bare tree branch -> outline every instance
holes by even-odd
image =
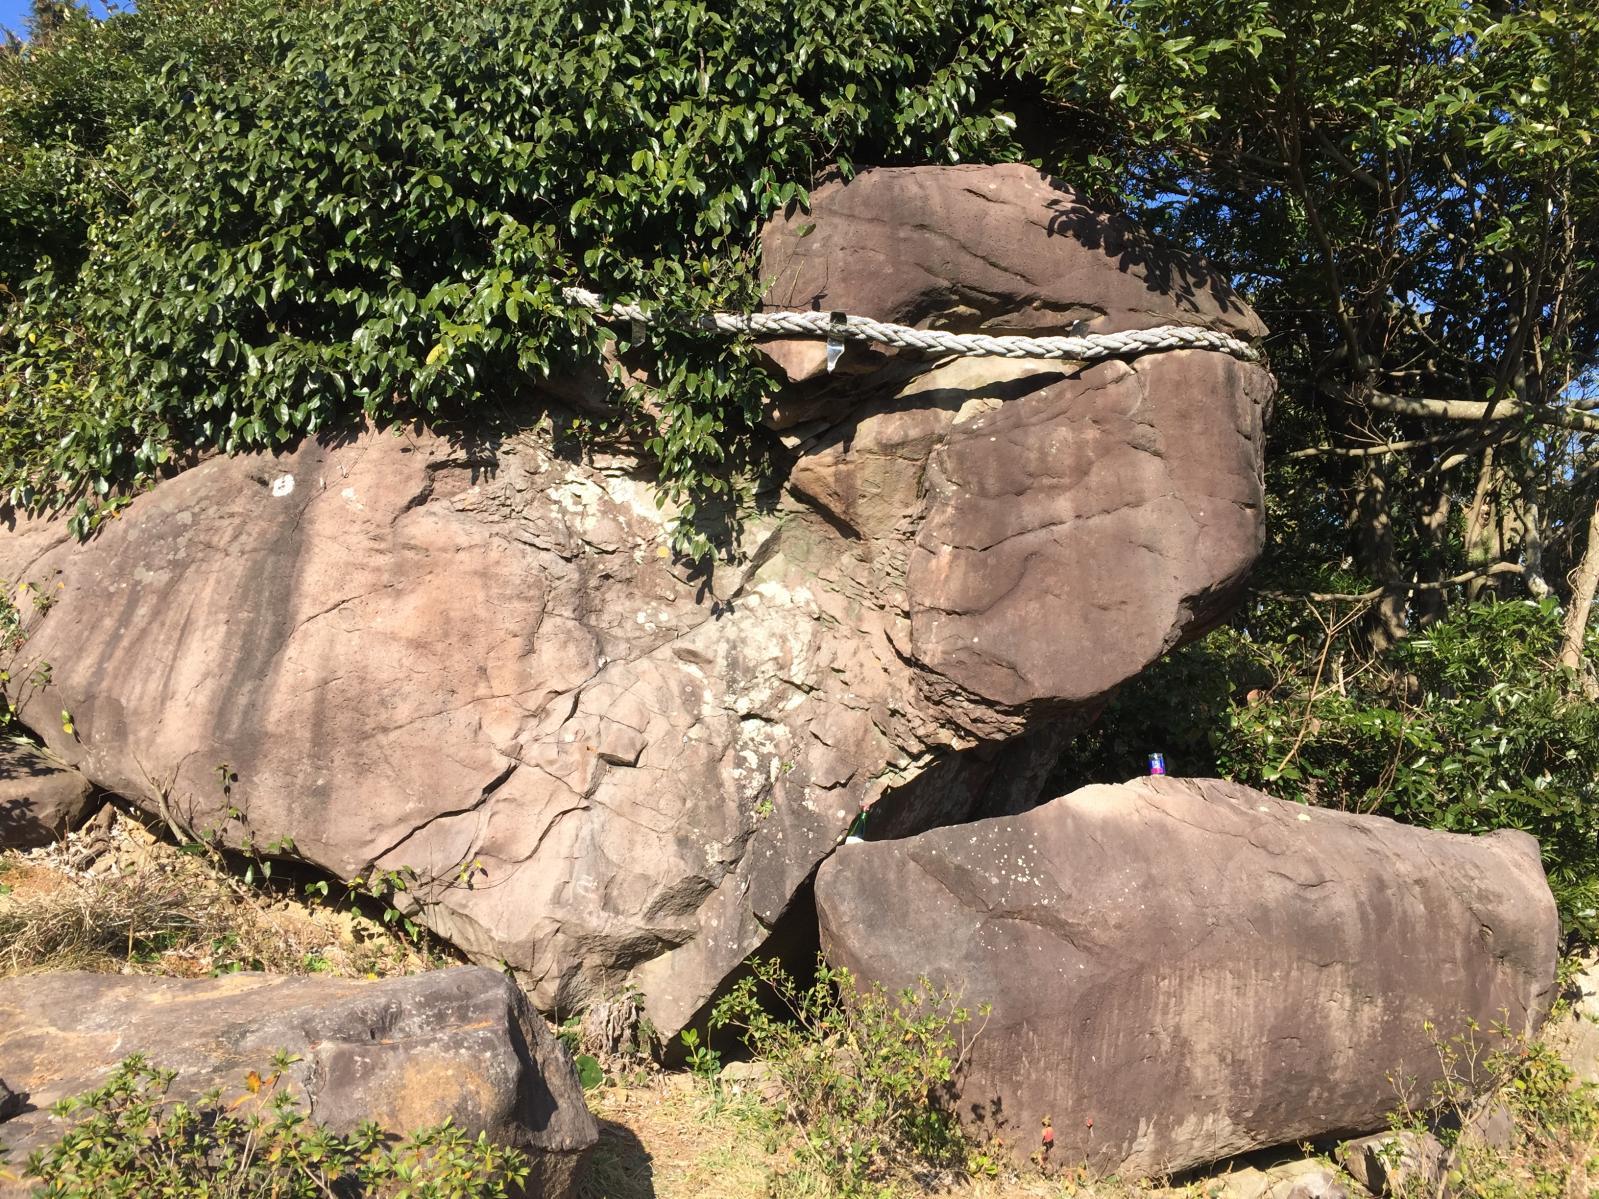
[[[1580,671],[1583,663],[1583,652],[1595,593],[1599,588],[1599,501],[1589,519],[1587,542],[1584,553],[1573,575],[1571,599],[1566,611],[1559,661],[1564,666]],[[1584,689],[1591,691],[1592,683],[1585,683]]]
[[[1326,456],[1361,457],[1377,456],[1408,451],[1413,449],[1464,440],[1473,434],[1456,432],[1397,442],[1358,447],[1343,447],[1324,444],[1292,451],[1282,456],[1286,459],[1299,459]]]
[[[1599,415],[1563,408],[1528,406],[1512,400],[1503,400],[1490,404],[1476,401],[1403,397],[1378,392],[1368,396],[1366,402],[1372,407],[1388,412],[1461,421],[1502,421],[1529,415],[1536,423],[1573,429],[1584,432],[1599,432]]]
[[[1306,599],[1316,602],[1342,601],[1364,603],[1375,601],[1396,593],[1411,593],[1441,590],[1471,582],[1477,579],[1506,574],[1521,574],[1525,571],[1522,563],[1500,562],[1485,568],[1464,572],[1448,578],[1430,582],[1398,583],[1361,593],[1288,593],[1277,591],[1264,591],[1259,594],[1288,599]]]

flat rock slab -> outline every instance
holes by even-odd
[[[1532,1034],[1552,1005],[1559,926],[1534,839],[1509,830],[1474,838],[1280,801],[1227,781],[1161,778],[1082,789],[1024,814],[936,830],[900,841],[847,845],[822,867],[816,882],[824,949],[833,962],[894,991],[921,977],[994,1008],[958,1088],[962,1118],[1005,1139],[1023,1161],[1039,1150],[1044,1119],[1055,1129],[1047,1164],[1135,1176],[1163,1176],[1262,1147],[1381,1129],[1397,1099],[1390,1075],[1409,1076],[1424,1095],[1440,1073],[1434,1038],[1457,1037],[1468,1019]]]
[[[350,1132],[367,1119],[396,1134],[410,1133],[451,1120],[463,1130],[524,1151],[533,1162],[527,1193],[557,1199],[572,1193],[598,1131],[565,1051],[508,978],[488,968],[468,967],[372,982],[240,974],[209,980],[114,976],[79,972],[26,976],[0,981],[0,1076],[26,1103],[0,1130],[15,1164],[59,1139],[66,1125],[47,1110],[57,1101],[94,1089],[129,1055],[142,1054],[156,1067],[178,1071],[168,1096],[191,1100],[217,1087],[225,1100],[244,1093],[248,1072],[268,1073],[279,1049],[297,1057],[278,1083],[294,1090],[310,1117],[338,1132]]]
[[[31,746],[13,741],[0,741],[0,849],[30,848],[53,843],[80,824],[87,813],[93,790],[91,783],[80,772],[50,758]]]

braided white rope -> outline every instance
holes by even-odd
[[[710,331],[768,336],[826,337],[830,340],[870,342],[943,354],[1016,358],[1067,359],[1083,361],[1132,356],[1148,352],[1193,348],[1220,351],[1247,361],[1257,360],[1260,353],[1246,342],[1219,331],[1189,326],[1169,326],[1076,336],[1000,336],[919,329],[848,314],[839,322],[828,312],[786,311],[750,314],[712,313],[693,318],[694,326]],[[656,318],[636,304],[606,304],[595,292],[574,287],[563,290],[566,301],[610,318],[652,323]]]

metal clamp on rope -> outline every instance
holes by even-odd
[[[826,344],[826,371],[832,373],[844,350],[845,346],[843,331],[847,326],[847,314],[841,311],[832,311],[830,315],[830,321]]]

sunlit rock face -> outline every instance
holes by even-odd
[[[848,845],[821,867],[815,887],[823,944],[831,961],[893,992],[927,978],[971,1005],[992,1004],[957,1083],[959,1115],[988,1135],[998,1135],[1020,1163],[1133,1177],[1165,1176],[1250,1150],[1384,1129],[1404,1098],[1427,1094],[1445,1079],[1440,1047],[1475,1045],[1484,1056],[1536,1034],[1554,999],[1560,923],[1533,837],[1511,830],[1475,837],[1408,827],[1383,818],[1282,802],[1235,782],[1150,777],[1124,785],[1087,787],[1017,815],[933,830],[904,840]]]
[[[11,1166],[51,1151],[66,1131],[53,1106],[104,1087],[120,1062],[137,1054],[151,1068],[172,1073],[162,1092],[167,1099],[214,1111],[219,1103],[238,1120],[271,1115],[273,1101],[286,1096],[317,1125],[346,1136],[369,1123],[394,1136],[451,1124],[471,1141],[479,1137],[526,1155],[526,1194],[546,1199],[576,1199],[599,1131],[566,1050],[510,979],[485,967],[464,967],[371,981],[242,973],[204,979],[55,972],[0,979],[0,1067],[17,1101],[0,1113]],[[22,1199],[35,1191],[11,1170],[0,1173],[0,1199]]]
[[[1262,424],[1273,384],[1263,367],[1197,349],[1102,363],[923,358],[851,347],[833,375],[821,370],[817,342],[766,346],[790,381],[767,414],[787,449],[774,506],[746,520],[736,560],[702,573],[675,559],[649,470],[634,457],[561,455],[530,415],[556,401],[532,396],[522,431],[462,440],[416,429],[309,440],[287,454],[209,460],[155,487],[82,546],[56,522],[19,522],[0,536],[0,578],[46,585],[59,600],[36,620],[26,653],[53,666],[48,685],[28,695],[24,715],[55,752],[97,784],[235,844],[276,845],[346,879],[393,871],[427,923],[478,959],[511,964],[545,1011],[569,1011],[631,983],[663,1033],[678,1030],[808,897],[809,881],[865,807],[880,799],[873,836],[1029,807],[1060,743],[1117,685],[1225,615],[1261,545]],[[905,323],[1010,333],[1201,324],[1250,336],[1259,322],[1202,267],[1159,250],[1030,169],[987,167],[871,171],[816,191],[812,213],[769,228],[764,244],[773,306],[838,308]]]

